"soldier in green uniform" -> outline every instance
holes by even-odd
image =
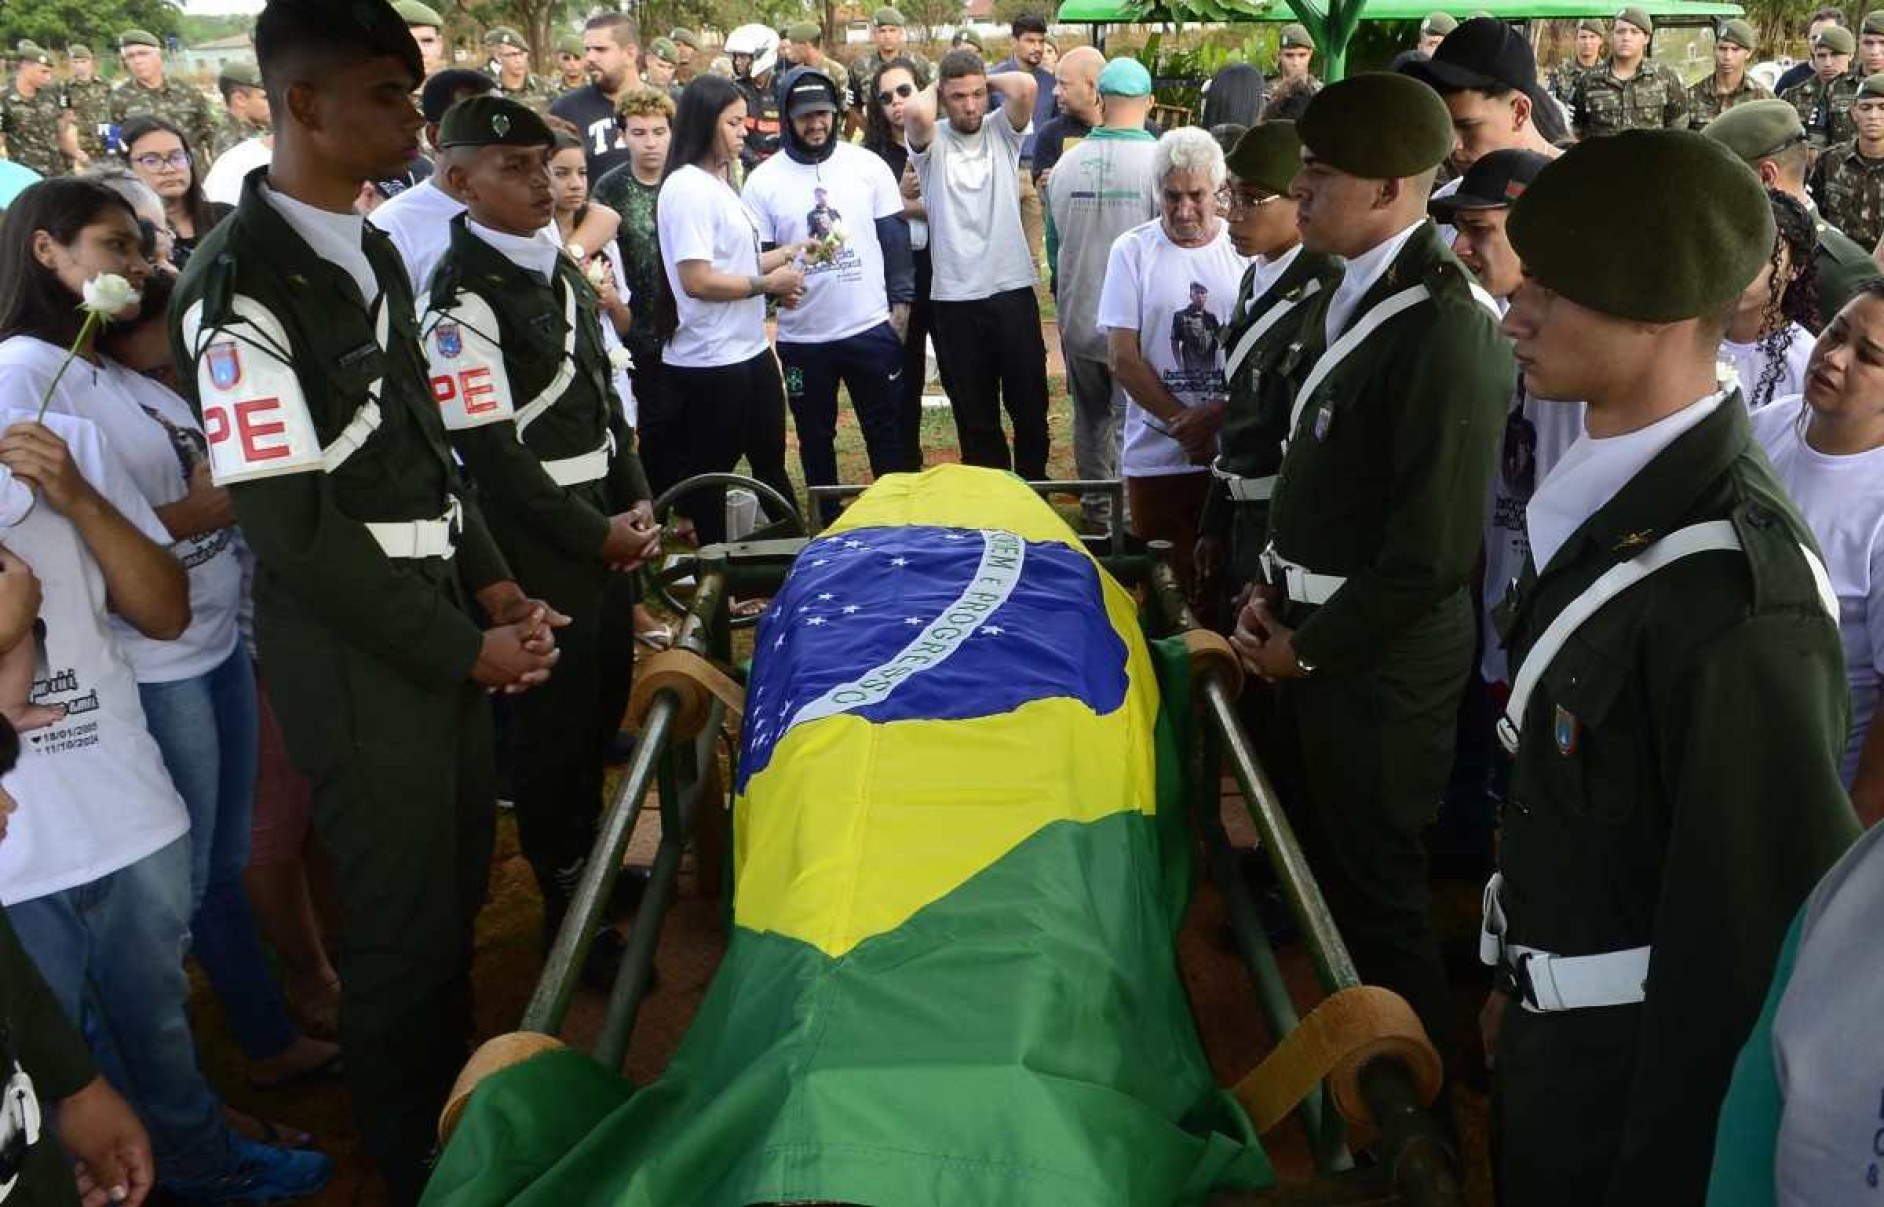
[[[313,782],[316,829],[333,860],[343,913],[341,1039],[354,1113],[396,1205],[417,1202],[443,1099],[465,1056],[470,1035],[472,925],[487,890],[494,832],[489,691],[522,691],[545,680],[554,661],[553,612],[520,591],[456,468],[419,342],[415,302],[397,251],[352,211],[363,182],[396,174],[416,151],[421,117],[409,99],[422,70],[418,46],[386,0],[272,0],[256,20],[255,43],[276,126],[271,170],[248,179],[236,210],[203,240],[175,290],[171,341],[181,380],[203,417],[213,477],[227,489],[257,564],[254,597],[259,654],[292,762]]]
[[[149,115],[168,120],[186,135],[192,150],[199,154],[213,142],[215,122],[206,96],[190,85],[166,78],[159,40],[146,30],[130,29],[119,36],[120,54],[129,75],[111,91],[111,122],[121,128],[132,116]]]
[[[1305,164],[1292,185],[1304,251],[1346,259],[1341,281],[1307,299],[1290,362],[1275,369],[1289,381],[1288,442],[1272,497],[1262,587],[1240,616],[1233,641],[1248,670],[1278,684],[1278,776],[1309,860],[1364,980],[1393,989],[1409,1001],[1442,1054],[1452,1052],[1449,992],[1432,921],[1423,834],[1448,779],[1459,703],[1475,649],[1475,619],[1470,587],[1514,368],[1508,343],[1497,331],[1494,306],[1441,241],[1426,214],[1434,173],[1454,145],[1451,117],[1436,92],[1403,74],[1363,74],[1328,86],[1313,100],[1299,126]]]
[[[1844,231],[1862,247],[1875,248],[1884,232],[1884,74],[1870,76],[1861,84],[1850,111],[1856,135],[1852,140],[1829,147],[1816,161],[1808,187],[1827,220]]]
[[[444,21],[438,10],[418,0],[396,0],[394,10],[404,22],[420,51],[423,72],[426,79],[449,66],[448,50],[443,37]]]
[[[700,72],[699,60],[704,48],[700,36],[692,30],[684,27],[675,27],[667,36],[677,49],[676,81],[683,86]]]
[[[536,113],[505,98],[486,95],[454,105],[439,128],[445,186],[469,208],[452,222],[451,245],[434,276],[420,330],[446,427],[484,502],[493,535],[527,593],[553,600],[571,622],[557,636],[564,657],[550,683],[516,701],[518,762],[515,801],[520,839],[546,903],[546,940],[558,929],[595,837],[605,753],[625,710],[633,672],[634,618],[627,607],[605,612],[602,601],[615,569],[633,569],[660,547],[648,489],[616,391],[599,321],[599,299],[572,260],[536,236],[554,215],[545,159],[555,135]]]
[[[667,96],[677,104],[685,86],[678,79],[678,63],[681,52],[673,41],[665,37],[655,37],[648,44],[643,57],[643,85]]]
[[[29,40],[19,43],[15,74],[10,87],[0,94],[0,149],[6,157],[48,178],[66,174],[69,156],[77,157],[78,149],[73,123],[62,93],[54,81],[51,55]]]
[[[1311,94],[1319,91],[1323,84],[1310,73],[1310,65],[1316,46],[1306,27],[1298,23],[1284,24],[1278,36],[1277,70],[1268,83],[1270,89],[1296,81],[1305,81]]]
[[[1574,36],[1574,52],[1572,56],[1561,61],[1550,74],[1548,90],[1553,97],[1567,105],[1571,102],[1577,82],[1585,75],[1600,66],[1603,51],[1607,41],[1607,33],[1601,21],[1595,18],[1584,18],[1579,21]]]
[[[490,29],[485,38],[486,49],[492,54],[496,69],[493,74],[497,81],[501,95],[545,115],[557,92],[550,83],[531,71],[530,46],[516,30],[501,26]]]
[[[1703,133],[1726,146],[1754,171],[1765,186],[1795,198],[1813,212],[1818,235],[1815,259],[1821,308],[1827,319],[1843,308],[1863,282],[1880,277],[1880,269],[1869,248],[1863,247],[1825,219],[1807,189],[1807,175],[1813,158],[1804,127],[1792,105],[1782,100],[1755,101],[1730,111],[1707,126]]]
[[[1747,75],[1747,63],[1757,48],[1757,39],[1750,23],[1735,18],[1723,23],[1715,41],[1713,73],[1697,82],[1687,90],[1690,127],[1699,130],[1729,108],[1751,101],[1772,98],[1773,94]]]
[[[110,107],[111,85],[96,76],[96,61],[89,47],[75,43],[66,48],[71,77],[65,84],[67,106],[73,115],[76,135],[81,155],[75,166],[81,168],[106,153],[111,122]]]
[[[1503,815],[1499,873],[1488,887],[1482,955],[1501,980],[1482,1017],[1494,1068],[1494,1132],[1505,1201],[1532,1207],[1700,1204],[1705,1196],[1716,1117],[1737,1051],[1755,1021],[1783,935],[1807,893],[1858,832],[1838,775],[1849,706],[1833,591],[1804,524],[1755,444],[1739,389],[1719,385],[1715,351],[1735,301],[1768,260],[1774,232],[1770,206],[1757,181],[1723,146],[1689,131],[1638,131],[1577,147],[1549,166],[1513,205],[1506,231],[1527,272],[1504,321],[1533,397],[1587,402],[1586,438],[1571,446],[1526,507],[1531,554],[1497,625],[1515,675],[1499,733],[1515,761]],[[1581,234],[1588,213],[1632,214],[1600,241]]]
[[[270,133],[271,125],[267,97],[256,64],[238,59],[227,64],[219,72],[218,85],[224,104],[208,154],[210,162],[230,148],[250,138]]]
[[[560,96],[586,86],[589,82],[583,43],[580,34],[565,34],[558,38],[556,46],[559,74],[555,83],[556,95]]]
[[[1853,137],[1848,111],[1860,83],[1849,72],[1856,41],[1849,30],[1833,25],[1822,30],[1813,48],[1812,59],[1815,74],[1786,90],[1779,97],[1791,104],[1799,114],[1815,148],[1822,148]]]
[[[1653,32],[1653,21],[1643,9],[1632,7],[1623,9],[1610,28],[1610,58],[1604,65],[1586,72],[1577,80],[1570,103],[1573,130],[1579,140],[1609,135],[1628,129],[1685,126],[1688,94],[1678,74],[1648,56]]]
[[[1276,120],[1259,124],[1242,134],[1225,160],[1229,175],[1226,220],[1237,253],[1253,258],[1241,283],[1230,320],[1220,333],[1228,398],[1210,494],[1206,500],[1196,558],[1201,580],[1223,582],[1220,570],[1228,553],[1227,586],[1232,594],[1261,579],[1260,555],[1267,541],[1268,506],[1282,458],[1290,400],[1285,364],[1289,361],[1309,300],[1338,283],[1342,265],[1333,255],[1302,249],[1290,184],[1301,167],[1301,142],[1294,122]]]
[[[785,32],[795,64],[814,68],[828,77],[836,87],[840,98],[847,97],[850,92],[849,76],[844,66],[822,50],[823,28],[815,21],[801,21],[789,25]]]

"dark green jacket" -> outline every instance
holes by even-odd
[[[1821,314],[1825,325],[1855,296],[1864,283],[1884,275],[1871,251],[1820,217],[1817,221],[1818,239],[1815,257]]]
[[[1499,1070],[1506,1094],[1549,1101],[1572,1081],[1611,1077],[1603,1132],[1617,1141],[1606,1194],[1564,1199],[1589,1204],[1701,1203],[1718,1111],[1738,1048],[1756,1019],[1781,940],[1805,896],[1857,833],[1838,775],[1850,707],[1837,625],[1821,602],[1802,550],[1814,541],[1750,436],[1745,405],[1736,392],[1660,454],[1569,538],[1540,576],[1529,566],[1499,617],[1515,671],[1550,621],[1601,574],[1668,533],[1701,521],[1732,519],[1746,554],[1705,553],[1666,566],[1601,608],[1562,648],[1531,697],[1502,822],[1501,857],[1510,942],[1573,957],[1653,945],[1643,1006],[1508,1016],[1505,1025],[1532,1031],[1543,1059]],[[1511,1160],[1550,1162],[1549,1152],[1512,1152]],[[1576,1142],[1578,1121],[1565,1119],[1562,1142]]]
[[[1221,333],[1226,359],[1254,323],[1280,303],[1293,302],[1295,307],[1261,336],[1227,383],[1228,403],[1220,436],[1220,467],[1243,477],[1267,477],[1278,473],[1292,396],[1288,373],[1301,355],[1299,337],[1303,315],[1312,309],[1311,285],[1318,291],[1331,291],[1340,280],[1342,270],[1339,258],[1303,250],[1259,298],[1250,297],[1255,266],[1248,269],[1240,285],[1236,307]],[[1266,539],[1268,508],[1266,501],[1234,503],[1221,482],[1213,479],[1200,526],[1201,534],[1233,539],[1230,566],[1238,584],[1256,577],[1256,559]]]
[[[482,627],[467,593],[512,577],[452,457],[418,344],[416,311],[405,269],[386,235],[366,226],[365,244],[389,319],[388,350],[379,350],[371,317],[350,275],[318,257],[257,191],[265,172],[250,176],[237,209],[205,238],[179,281],[172,303],[172,344],[183,388],[201,413],[197,361],[182,341],[181,320],[198,300],[205,302],[205,331],[233,293],[258,300],[284,326],[313,423],[323,446],[335,440],[365,401],[370,383],[383,375],[380,426],[337,471],[297,473],[237,483],[230,490],[240,526],[258,562],[255,592],[258,613],[280,605],[305,611],[354,645],[423,683],[445,686],[466,683],[482,647]],[[464,504],[455,559],[388,559],[363,523],[434,519],[444,513],[453,494]]]
[[[573,291],[576,299],[576,374],[560,398],[519,434],[514,419],[449,434],[484,500],[494,530],[550,546],[574,559],[598,561],[611,516],[651,496],[616,392],[600,326],[598,297],[570,259],[557,256],[560,290],[518,265],[467,229],[465,215],[454,218],[451,244],[434,277],[430,300],[433,312],[448,307],[461,290],[481,297],[494,311],[510,385],[519,408],[546,388],[562,366],[566,336],[562,291]],[[575,487],[558,486],[545,472],[542,463],[587,454],[611,438],[614,446],[606,479]],[[428,312],[425,327],[437,317]]]
[[[1428,221],[1409,238],[1392,264],[1354,308],[1349,325],[1358,324],[1377,301],[1422,282],[1434,297],[1390,319],[1339,366],[1301,407],[1271,504],[1270,537],[1280,554],[1318,573],[1345,576],[1348,581],[1333,599],[1303,620],[1293,640],[1300,658],[1324,672],[1374,668],[1404,632],[1467,589],[1481,543],[1491,477],[1515,375],[1511,349],[1491,314],[1472,293],[1469,276]],[[1306,309],[1301,328],[1305,354],[1290,372],[1292,392],[1298,390],[1323,348],[1326,309],[1334,290],[1325,290]]]
[[[9,924],[4,911],[0,909],[0,1087],[14,1075],[16,1062],[32,1081],[42,1118],[40,1141],[26,1150],[16,1183],[4,1199],[8,1207],[60,1207],[77,1202],[74,1178],[53,1135],[53,1105],[84,1088],[97,1076],[86,1043],[74,1024],[66,1017]]]

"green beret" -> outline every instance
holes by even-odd
[[[1852,54],[1856,48],[1856,41],[1851,31],[1841,26],[1829,26],[1820,33],[1815,46],[1826,48],[1837,54]]]
[[[678,48],[674,41],[666,37],[656,37],[649,43],[648,50],[655,57],[671,64],[677,64],[679,60]]]
[[[41,65],[50,67],[54,63],[51,54],[31,41],[23,40],[18,44],[17,51],[18,58],[21,63],[37,63]]]
[[[1280,49],[1301,48],[1314,49],[1314,43],[1306,27],[1298,23],[1291,23],[1283,26],[1280,32]]]
[[[1607,32],[1601,21],[1595,18],[1583,18],[1578,23],[1577,32],[1589,32],[1601,37],[1607,37]]]
[[[1233,177],[1275,195],[1286,194],[1292,181],[1302,166],[1301,143],[1294,121],[1273,120],[1260,123],[1242,134],[1226,157],[1226,167]]]
[[[801,21],[789,25],[785,32],[786,40],[791,41],[814,42],[820,40],[822,35],[822,29],[818,24],[808,21]]]
[[[579,58],[584,56],[585,52],[584,44],[581,36],[576,34],[566,34],[557,38],[555,45],[558,54],[568,54]]]
[[[526,40],[516,31],[508,27],[498,26],[490,29],[485,35],[484,43],[487,47],[506,46],[523,50],[527,52],[530,48]]]
[[[442,149],[457,147],[517,146],[549,146],[554,144],[554,133],[539,115],[527,106],[498,95],[487,94],[467,98],[453,105],[445,114],[440,124],[438,147]]]
[[[959,46],[965,43],[974,47],[978,50],[986,49],[981,36],[971,28],[964,27],[956,32],[952,40],[952,45]]]
[[[245,87],[259,88],[263,86],[258,67],[254,62],[246,60],[236,60],[225,64],[219,71],[219,82]]]
[[[1867,98],[1884,98],[1884,73],[1878,73],[1866,77],[1855,94],[1854,101]]]
[[[885,6],[875,10],[872,19],[872,24],[877,27],[888,26],[902,27],[907,25],[903,16],[895,7]]]
[[[155,35],[145,30],[132,28],[122,32],[119,38],[119,46],[120,50],[135,46],[146,46],[154,48],[161,48],[161,43]]]
[[[1806,141],[1807,135],[1797,111],[1791,102],[1770,98],[1746,102],[1726,111],[1703,128],[1702,134],[1726,147],[1749,166],[1786,148]]]
[[[702,48],[701,42],[698,35],[691,30],[684,27],[677,27],[668,34],[669,39],[677,45],[685,45],[697,51]]]
[[[1776,233],[1772,209],[1759,178],[1721,143],[1687,130],[1629,130],[1577,144],[1546,168],[1513,205],[1507,223],[1508,238],[1532,279],[1570,301],[1611,317],[1644,322],[1672,322],[1721,313],[1771,258]],[[1645,208],[1638,203],[1643,196],[1655,196],[1659,203]],[[1614,216],[1627,213],[1631,220],[1619,223]]]
[[[1422,22],[1420,29],[1422,36],[1438,35],[1443,36],[1452,32],[1458,25],[1457,20],[1449,14],[1442,11],[1435,11],[1427,16]]]
[[[68,46],[66,51],[68,60],[92,60],[95,56],[90,48],[82,44],[74,44]]]
[[[1874,10],[1864,15],[1860,30],[1861,34],[1879,35],[1884,33],[1884,10]]]
[[[1749,22],[1739,19],[1731,19],[1723,23],[1717,37],[1718,42],[1736,45],[1750,51],[1758,50],[1757,36]]]
[[[1653,20],[1643,8],[1633,6],[1622,9],[1614,20],[1621,22],[1625,22],[1639,29],[1646,34],[1652,34],[1654,30]]]
[[[428,26],[436,28],[443,28],[444,22],[440,14],[434,9],[419,0],[398,0],[394,5],[395,14],[409,27],[417,27]]]
[[[1349,175],[1370,179],[1388,179],[1412,176],[1436,167],[1450,154],[1456,139],[1447,105],[1432,88],[1406,75],[1395,73],[1363,73],[1329,85],[1315,95],[1299,122],[1298,132],[1306,153]]]

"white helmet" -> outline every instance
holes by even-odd
[[[729,55],[751,55],[750,76],[756,78],[772,70],[777,65],[779,41],[776,31],[763,24],[754,23],[737,27],[730,32],[724,44],[724,52]]]

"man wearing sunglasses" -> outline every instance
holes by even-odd
[[[1706,126],[1702,133],[1728,147],[1759,176],[1764,186],[1796,198],[1814,213],[1819,236],[1815,258],[1822,314],[1828,318],[1838,313],[1864,282],[1881,275],[1870,250],[1825,220],[1807,189],[1806,180],[1813,159],[1806,130],[1794,107],[1785,100],[1758,100],[1734,107]]]

